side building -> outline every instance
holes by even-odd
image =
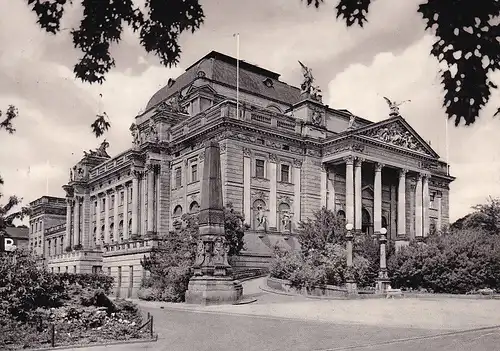
[[[387,119],[376,123],[324,104],[318,87],[313,86],[309,68],[304,67],[304,81],[300,89],[280,81],[277,73],[240,61],[239,101],[236,103],[236,59],[217,52],[211,52],[191,66],[180,76],[155,93],[131,127],[132,147],[113,157],[107,154],[108,143],[104,141],[98,149],[90,151],[71,169],[69,183],[63,186],[66,193],[65,228],[54,229],[51,252],[57,255],[47,258],[48,268],[58,271],[71,267],[79,273],[101,269],[115,277],[117,294],[133,297],[144,274],[140,262],[181,219],[182,214],[198,212],[201,197],[200,176],[204,168],[203,149],[208,140],[220,142],[223,201],[242,213],[250,228],[245,235],[245,250],[231,262],[237,268],[267,266],[274,247],[299,248],[296,236],[299,222],[325,206],[352,223],[357,234],[374,235],[386,227],[389,239],[398,245],[405,245],[412,239],[426,237],[430,231],[449,224],[449,185],[454,179],[449,173],[448,166],[402,117],[396,105],[391,103]]]

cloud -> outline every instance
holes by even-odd
[[[473,205],[483,203],[489,195],[500,196],[499,183],[500,155],[495,151],[500,149],[500,139],[496,136],[500,126],[500,120],[492,118],[495,107],[500,105],[498,93],[482,112],[477,122],[471,127],[454,127],[453,122],[447,120],[442,104],[443,94],[437,74],[439,66],[436,60],[428,54],[434,40],[432,36],[426,35],[398,55],[390,52],[378,53],[369,64],[353,64],[337,75],[329,84],[329,105],[341,108],[345,108],[362,117],[375,121],[379,121],[388,118],[388,107],[382,97],[386,96],[395,101],[412,100],[400,107],[401,114],[424,139],[430,141],[432,146],[445,161],[448,154],[451,167],[451,174],[457,178],[451,185],[450,218],[454,220],[468,213]],[[446,146],[446,124],[448,124],[448,152]]]
[[[82,15],[77,5],[66,15],[60,35],[53,36],[41,31],[25,2],[0,0],[0,8],[10,9],[0,15],[0,110],[12,103],[19,108],[20,116],[14,123],[18,132],[13,136],[2,134],[0,141],[0,171],[6,182],[2,193],[19,195],[29,202],[46,193],[47,177],[51,195],[63,196],[62,185],[67,182],[69,168],[80,159],[83,150],[96,148],[100,142],[90,134],[90,125],[98,112],[107,111],[113,127],[105,136],[110,143],[109,153],[113,155],[129,147],[131,141],[128,129],[137,113],[144,108],[150,97],[172,77],[176,77],[188,66],[212,49],[236,56],[236,43],[232,33],[240,32],[240,58],[282,74],[282,80],[295,85],[300,84],[302,77],[297,60],[301,60],[313,69],[317,82],[328,94],[329,105],[336,108],[344,108],[375,121],[386,117],[387,111],[382,95],[398,100],[413,100],[400,108],[406,119],[444,158],[446,154],[444,129],[446,119],[442,107],[442,92],[437,76],[438,64],[428,55],[434,38],[424,35],[424,25],[416,9],[421,0],[374,1],[370,7],[369,22],[364,29],[354,27],[347,29],[344,23],[335,19],[334,7],[338,1],[326,1],[320,10],[305,6],[305,0],[259,0],[248,2],[230,0],[202,1],[207,19],[197,33],[184,33],[181,37],[182,54],[179,66],[169,69],[161,66],[157,58],[146,53],[133,32],[125,31],[122,42],[112,49],[117,65],[108,75],[104,85],[88,85],[74,79],[73,67],[80,54],[72,45],[69,29],[77,24]],[[459,178],[452,184],[452,218],[466,213],[471,205],[483,202],[488,195],[499,195],[495,189],[498,182],[498,157],[491,151],[500,149],[495,134],[500,120],[491,118],[495,104],[500,105],[497,95],[478,122],[470,128],[449,126],[451,171]],[[50,169],[45,168],[46,160],[50,161]],[[25,176],[30,167],[30,177]]]

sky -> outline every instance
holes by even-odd
[[[388,108],[382,96],[398,101],[412,100],[400,107],[401,114],[451,167],[451,175],[458,177],[451,185],[450,215],[452,222],[471,211],[471,206],[486,202],[489,196],[500,197],[500,139],[497,135],[500,128],[500,119],[492,117],[500,103],[500,94],[496,90],[474,126],[456,126],[448,121],[448,152],[446,152],[446,116],[442,107],[443,92],[438,75],[439,64],[429,53],[434,40],[431,32],[425,32],[424,23],[417,11],[420,0],[396,0],[376,1],[370,6],[369,21],[363,29],[354,27],[348,29],[343,22],[336,20],[334,7],[337,1],[328,1],[318,10],[299,0],[207,0],[201,1],[206,17],[205,22],[197,32],[183,34],[180,41],[182,52],[179,64],[172,68],[163,67],[156,56],[145,53],[134,33],[128,30],[124,33],[122,42],[111,49],[116,64],[102,85],[84,83],[74,78],[73,67],[81,53],[74,49],[69,31],[81,19],[81,9],[77,6],[71,7],[62,23],[63,30],[55,36],[42,31],[25,1],[0,0],[0,7],[9,10],[0,12],[0,111],[13,104],[19,109],[19,117],[13,122],[17,132],[12,135],[2,132],[0,139],[0,173],[6,183],[0,191],[6,196],[17,194],[26,204],[44,195],[65,196],[61,186],[68,181],[70,168],[82,157],[83,150],[96,149],[102,140],[92,135],[90,127],[97,113],[104,111],[111,117],[112,129],[104,136],[110,143],[109,154],[114,155],[131,146],[132,139],[128,129],[134,118],[146,105],[150,97],[171,78],[175,78],[194,62],[212,50],[236,56],[236,43],[233,33],[240,33],[240,59],[281,74],[281,80],[293,85],[300,85],[302,77],[298,59],[309,67],[323,91],[325,103],[334,108],[345,108],[357,115],[376,122],[387,118]]]

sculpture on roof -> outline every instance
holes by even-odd
[[[390,109],[390,115],[395,116],[399,116],[399,106],[407,102],[411,102],[411,100],[406,100],[398,103],[394,101],[392,101],[386,97],[384,96],[383,98],[385,99]]]
[[[301,85],[301,91],[303,94],[307,94],[311,99],[321,102],[322,100],[322,96],[321,89],[317,86],[313,86],[314,78],[312,74],[312,69],[311,69],[306,66],[300,61],[298,61],[302,68],[304,79],[303,83]]]
[[[161,112],[166,110],[167,111],[186,114],[188,113],[186,107],[181,105],[182,101],[183,101],[183,97],[180,92],[166,100],[161,103],[158,108],[158,111]]]
[[[133,147],[135,148],[139,147],[140,143],[140,138],[138,126],[134,123],[132,123],[129,129],[131,133],[133,140]]]
[[[109,158],[111,157],[107,154],[106,150],[109,146],[109,142],[105,139],[104,140],[99,147],[95,150],[89,150],[88,152],[84,151],[84,157],[92,156],[97,157],[102,157]]]
[[[148,138],[150,142],[157,143],[159,140],[158,132],[155,124],[152,124],[149,130]]]
[[[349,120],[349,122],[347,130],[351,130],[354,129],[354,125],[355,119],[356,118],[352,113]]]

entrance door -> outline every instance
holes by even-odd
[[[362,208],[362,233],[366,235],[373,235],[373,226],[369,212],[364,208]]]

